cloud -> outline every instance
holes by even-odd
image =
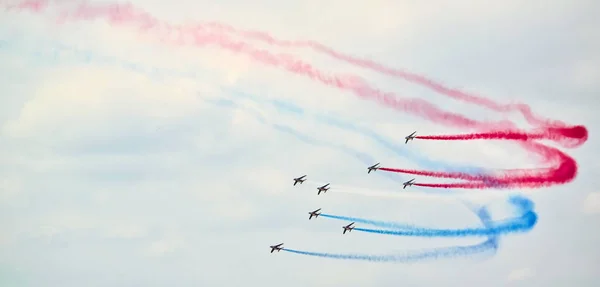
[[[528,268],[523,268],[519,269],[516,269],[510,272],[508,276],[508,281],[519,281],[527,279],[532,277],[536,274],[535,273],[532,269]]]
[[[180,250],[185,247],[185,241],[181,236],[177,235],[170,234],[170,235],[152,242],[148,244],[144,247],[142,252],[145,256],[156,257],[164,256]]]
[[[214,48],[174,47],[155,42],[149,37],[138,37],[135,31],[111,27],[101,21],[56,25],[37,16],[1,14],[0,41],[10,35],[21,38],[19,46],[0,50],[2,83],[0,102],[2,129],[0,136],[0,264],[17,267],[37,286],[51,281],[61,286],[79,286],[89,278],[98,278],[98,285],[119,286],[109,280],[120,271],[123,285],[236,286],[258,282],[264,286],[327,286],[331,285],[362,286],[381,280],[380,286],[398,286],[398,277],[412,285],[442,285],[459,277],[462,282],[481,276],[453,263],[460,270],[436,262],[403,267],[331,261],[268,253],[268,245],[282,240],[288,247],[324,251],[383,253],[449,243],[370,236],[340,236],[340,225],[307,219],[307,211],[321,207],[328,212],[436,225],[441,228],[477,223],[472,213],[457,211],[457,205],[413,200],[397,200],[330,194],[318,196],[311,185],[292,187],[291,178],[303,174],[337,184],[398,191],[398,184],[377,173],[366,175],[366,166],[353,152],[359,152],[397,167],[417,167],[415,161],[406,160],[393,150],[416,152],[435,161],[482,165],[487,168],[521,168],[533,162],[514,144],[480,142],[471,144],[415,142],[404,145],[400,138],[416,129],[422,134],[456,132],[411,116],[404,115],[348,94]],[[581,93],[598,87],[598,76],[591,67],[597,48],[590,52],[574,44],[577,31],[593,31],[592,21],[577,21],[589,10],[570,1],[551,1],[545,9],[518,1],[479,4],[472,1],[443,1],[425,4],[408,1],[295,1],[223,2],[146,0],[137,5],[177,23],[218,20],[249,29],[258,28],[284,39],[317,39],[342,51],[423,72],[450,83],[489,94],[505,102],[554,103],[534,110],[568,121],[572,115],[587,115],[587,123],[596,123],[595,98],[582,99]],[[383,89],[434,101],[443,108],[483,118],[500,117],[436,96],[406,83],[347,66],[310,52],[291,50],[325,71],[356,72]],[[543,232],[534,232],[518,241],[527,252],[519,252],[512,244],[503,244],[498,252],[512,266],[537,254],[548,254]],[[363,134],[326,124],[314,115],[326,114],[371,130],[397,145],[388,148]],[[566,196],[564,201],[540,204],[540,217],[549,229],[555,226],[543,216],[555,208],[573,205]],[[228,85],[252,94],[265,101],[245,101],[220,88]],[[83,50],[81,54],[63,52],[56,58],[52,52],[32,53],[62,44]],[[305,112],[290,116],[267,101],[299,105]],[[490,269],[479,282],[505,282],[507,273]],[[566,275],[572,283],[593,277],[595,270]],[[566,243],[591,232],[582,228],[562,235]],[[572,247],[568,258],[590,257],[589,249]],[[535,265],[539,277],[552,278],[544,264]],[[531,276],[531,269],[515,270],[510,279]],[[208,102],[229,99],[239,106],[231,107]],[[566,214],[564,220],[580,220],[581,213]],[[582,179],[577,182],[586,191],[591,183]],[[582,149],[580,157],[590,158],[589,151]],[[54,240],[64,247],[47,244]],[[354,276],[339,277],[340,271]],[[166,257],[174,261],[160,265]]]
[[[586,214],[599,214],[600,212],[600,192],[590,192],[586,198],[584,199],[583,206],[583,212]]]

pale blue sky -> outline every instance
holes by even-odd
[[[462,132],[358,99],[353,95],[216,48],[172,47],[100,20],[56,25],[49,15],[0,11],[0,285],[9,286],[329,286],[595,286],[600,268],[599,232],[600,204],[596,131],[599,126],[600,40],[596,34],[598,4],[594,1],[495,1],[322,1],[190,1],[134,1],[135,5],[170,23],[217,21],[248,29],[266,31],[282,39],[316,40],[348,54],[367,57],[394,67],[408,69],[503,102],[523,101],[546,117],[587,126],[591,137],[583,147],[566,151],[578,160],[581,169],[574,183],[528,192],[540,219],[529,233],[501,236],[497,251],[470,258],[453,258],[414,264],[378,263],[327,259],[285,253],[269,254],[268,245],[284,242],[287,248],[320,252],[381,254],[480,243],[485,239],[439,239],[407,238],[360,233],[340,235],[343,222],[323,219],[307,221],[307,212],[322,207],[324,212],[444,228],[480,227],[482,222],[459,202],[449,197],[430,199],[423,189],[409,188],[400,196],[400,183],[410,177],[383,173],[365,174],[368,160],[402,168],[508,168],[533,167],[539,163],[515,144],[502,142],[402,142],[402,137],[416,129],[423,134]],[[328,72],[355,73],[384,90],[429,100],[443,107],[480,119],[502,119],[499,115],[450,100],[417,86],[344,64],[307,50],[286,50],[269,47],[269,51],[291,53]],[[484,190],[467,193],[468,198],[492,204],[492,218],[506,215],[506,191]],[[355,195],[331,192],[318,197],[313,185],[292,186],[292,178],[301,175],[343,187],[356,186]],[[526,126],[516,113],[509,118]],[[372,188],[372,196],[363,196]]]

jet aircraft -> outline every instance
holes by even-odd
[[[404,187],[402,188],[404,189],[408,186],[412,186],[414,183],[415,178],[412,179],[408,181],[403,183]]]
[[[270,246],[271,250],[270,254],[271,253],[273,253],[276,249],[278,252],[281,251],[283,248],[283,243],[280,243],[280,244],[272,246]]]
[[[329,186],[329,183],[327,184],[317,188],[318,190],[318,194],[319,196],[321,192],[327,193],[325,192],[327,191],[330,189],[326,187]]]
[[[415,137],[416,131],[414,132],[408,136],[405,137],[406,141],[405,142],[406,145],[409,140],[413,140]]]
[[[352,230],[356,227],[351,226],[356,222],[353,222],[347,225],[342,227],[343,229],[343,234],[347,233],[346,232],[346,231],[351,232],[351,230]]]
[[[294,178],[294,186],[298,183],[302,184],[305,180],[306,181],[305,177],[308,175],[303,175],[303,176],[296,178]]]
[[[320,208],[314,211],[310,212],[309,213],[309,219],[310,221],[313,216],[316,218],[318,218],[318,216],[322,213],[317,213],[322,209]]]
[[[379,167],[377,166],[381,163],[378,163],[372,166],[368,167],[368,174],[372,171],[376,171]]]

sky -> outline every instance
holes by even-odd
[[[502,103],[523,102],[541,116],[587,127],[591,135],[581,147],[563,150],[580,164],[576,179],[566,184],[537,189],[511,190],[434,191],[416,186],[400,189],[411,176],[377,171],[368,175],[365,168],[380,161],[385,167],[468,171],[498,169],[533,168],[544,163],[514,143],[502,141],[443,142],[414,140],[405,145],[402,138],[416,129],[421,134],[457,134],[466,130],[436,123],[386,106],[241,54],[208,45],[178,45],[178,37],[160,38],[161,34],[132,28],[116,20],[56,21],[59,9],[76,7],[77,1],[64,1],[43,12],[4,10],[8,1],[1,1],[0,32],[0,200],[0,281],[2,286],[340,286],[595,286],[600,260],[599,240],[600,200],[596,131],[600,126],[600,69],[600,38],[596,36],[598,1],[464,1],[297,1],[170,1],[138,0],[130,3],[166,23],[188,25],[204,22],[226,23],[239,29],[263,31],[281,40],[314,40],[338,51],[429,77],[454,88],[476,93]],[[286,248],[312,252],[378,254],[401,253],[481,244],[486,238],[436,238],[388,236],[355,231],[342,235],[341,226],[349,223],[321,217],[308,221],[308,212],[322,207],[323,213],[391,221],[434,228],[482,228],[487,222],[468,205],[488,210],[493,221],[512,216],[509,195],[519,194],[534,203],[538,222],[526,232],[499,235],[495,245],[481,253],[415,262],[375,262],[322,258],[285,252],[269,253],[269,246],[283,242]],[[254,47],[300,59],[327,73],[358,76],[376,87],[403,97],[422,99],[478,120],[511,120],[526,129],[527,124],[518,113],[501,114],[449,99],[415,84],[341,62],[306,48],[284,48],[244,39]],[[331,182],[332,191],[316,196],[316,183]],[[292,187],[294,177],[308,174],[308,182]]]

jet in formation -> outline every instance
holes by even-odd
[[[405,144],[407,144],[409,140],[413,140],[415,137],[416,131],[411,134],[405,137]]]
[[[403,183],[403,187],[404,185],[403,189],[404,189],[408,186],[412,186],[414,183],[415,178],[412,179],[408,181]]]
[[[298,183],[302,184],[305,180],[306,181],[305,177],[308,175],[303,175],[303,176],[296,178],[294,178],[294,186]]]
[[[350,232],[356,227],[351,226],[356,222],[353,222],[345,226],[342,226],[343,230],[343,234],[347,233],[346,232],[346,231]]]
[[[319,196],[321,192],[327,193],[326,192],[330,189],[326,186],[328,186],[331,184],[329,183],[327,184],[326,184],[322,186],[317,188],[318,190],[318,194]]]
[[[372,166],[368,167],[368,174],[372,171],[376,171],[379,167],[377,166],[381,163],[378,163]]]
[[[314,211],[310,212],[309,213],[309,219],[310,221],[312,217],[318,218],[318,217],[321,213],[318,212],[322,209],[320,208]]]
[[[275,250],[279,252],[280,251],[283,249],[283,244],[285,243],[281,243],[277,245],[270,246],[271,250],[270,254],[271,252],[272,254]]]

